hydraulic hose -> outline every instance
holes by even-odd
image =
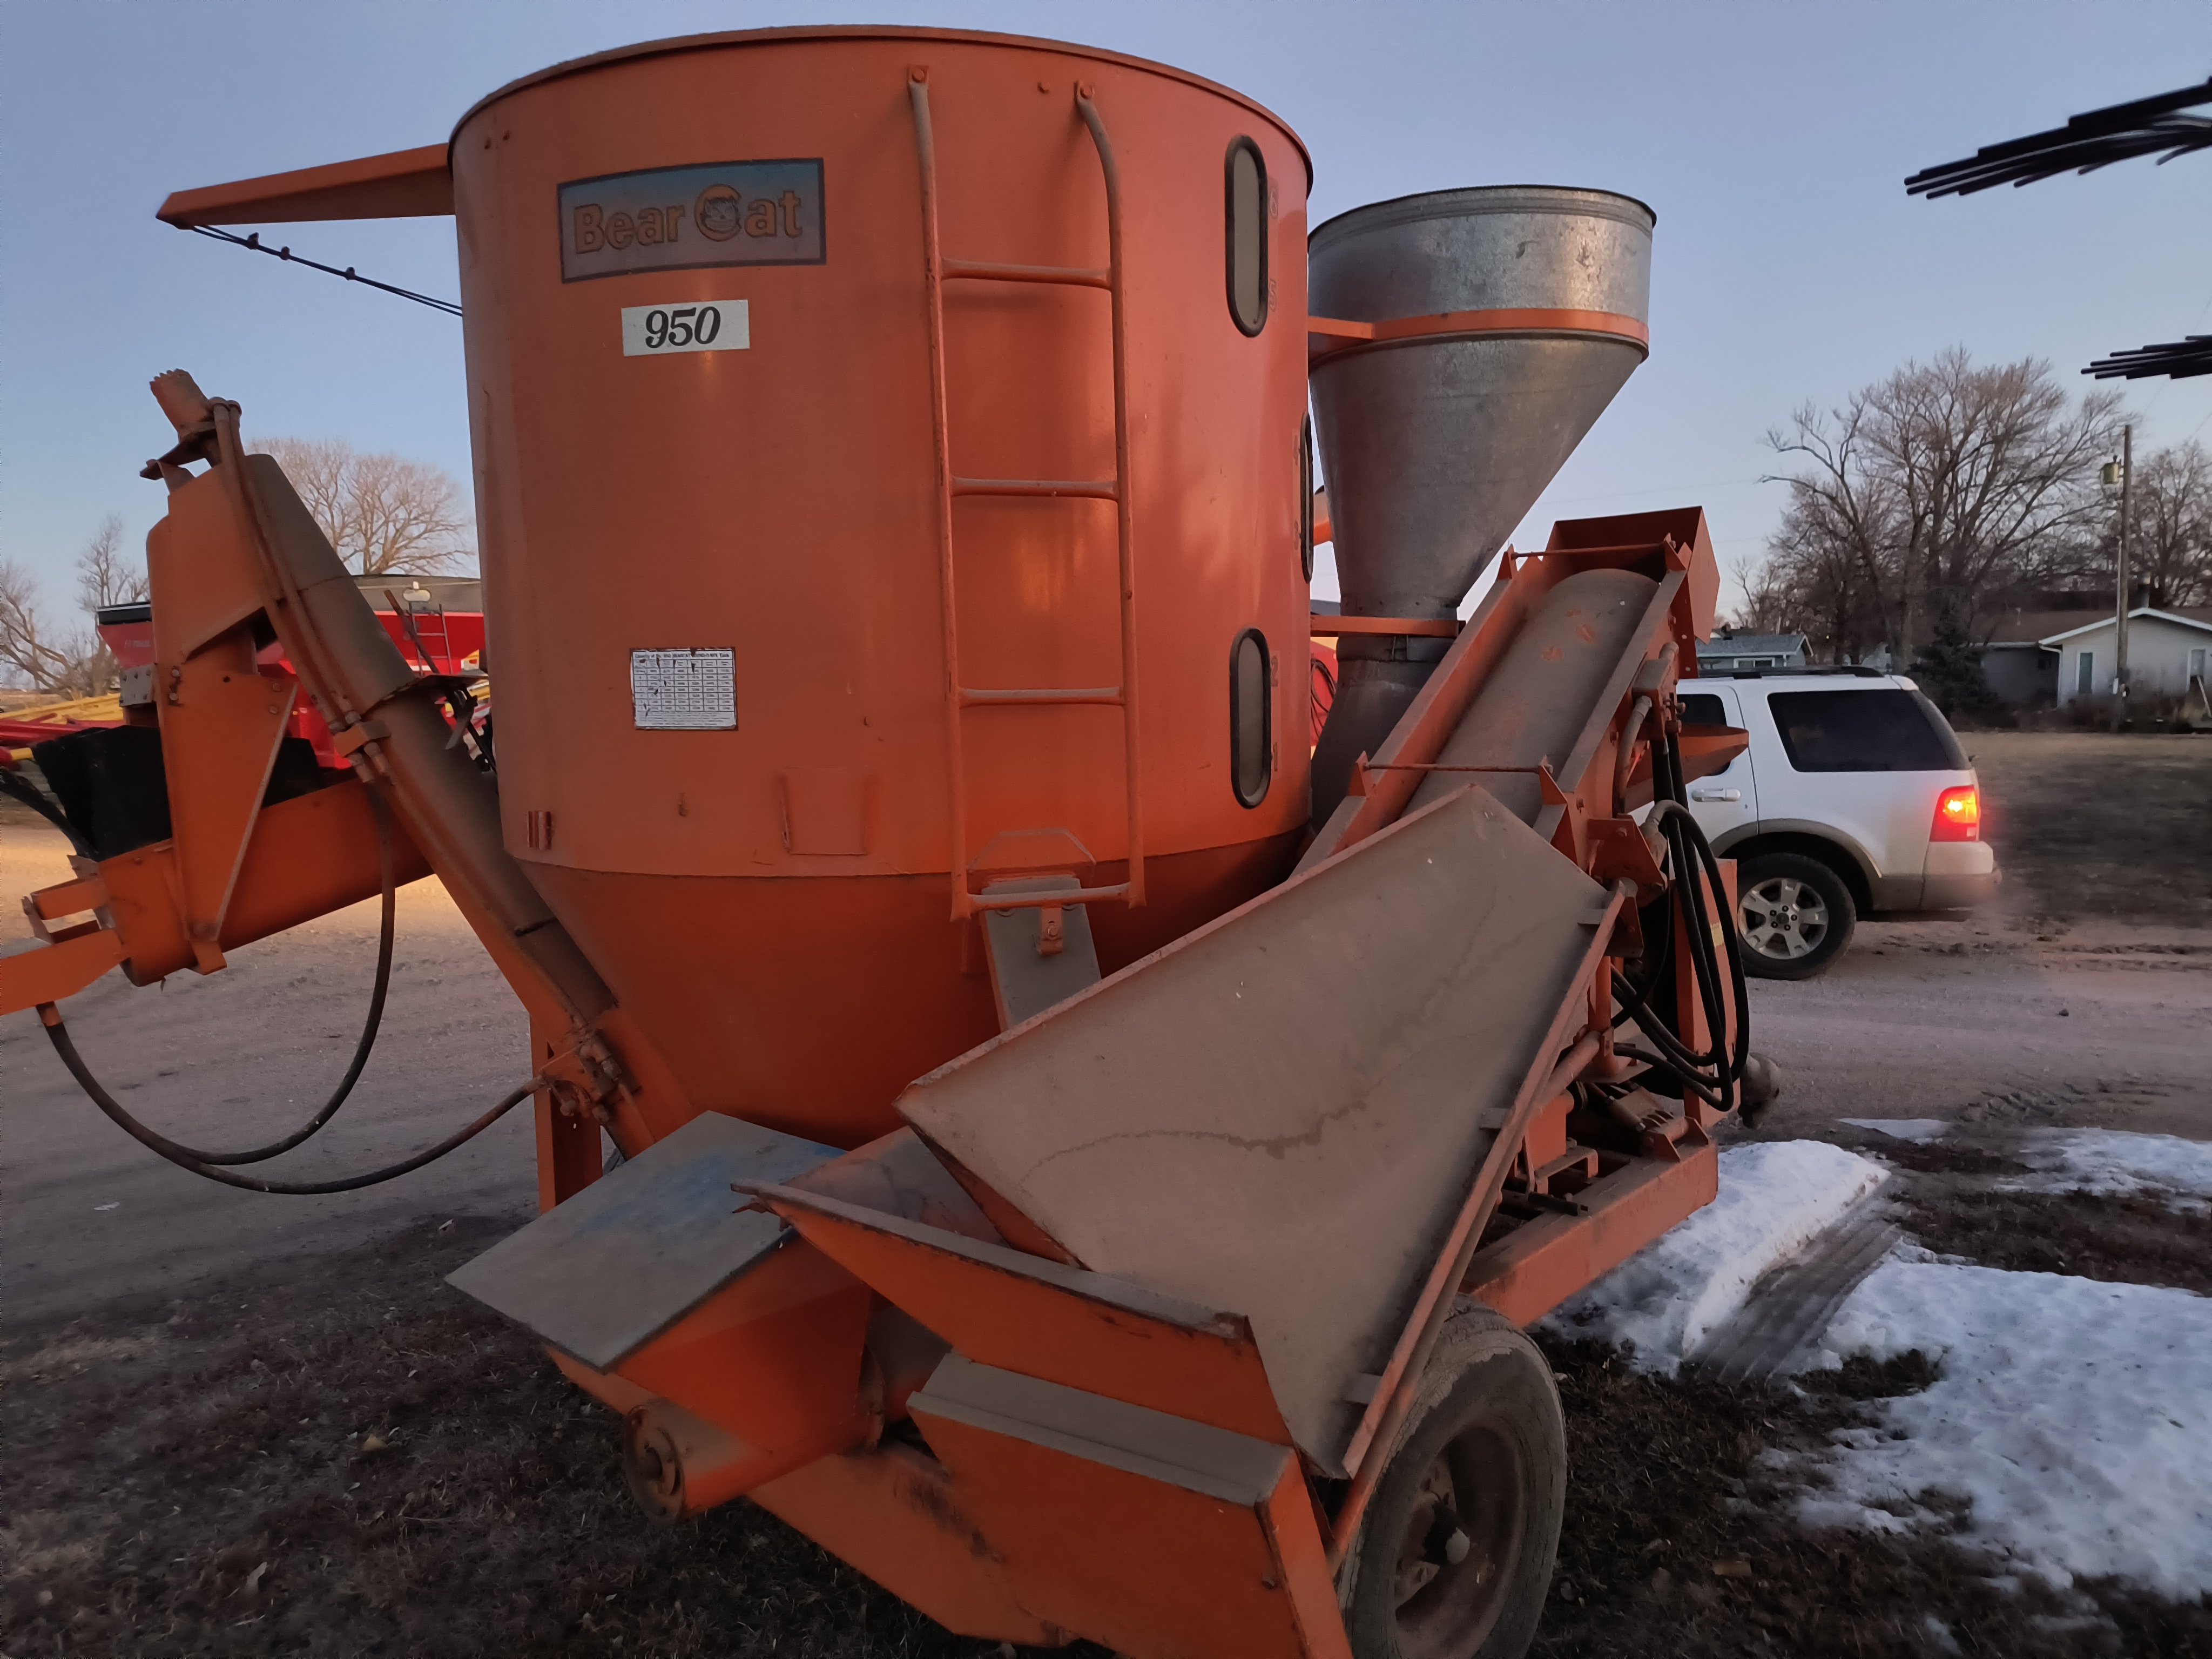
[[[319,1131],[343,1104],[364,1068],[376,1041],[388,992],[396,931],[396,889],[389,809],[380,792],[372,787],[369,796],[378,830],[381,903],[380,940],[372,994],[364,1024],[349,1067],[324,1105],[299,1130],[265,1146],[238,1152],[221,1153],[179,1146],[178,1150],[199,1164],[234,1166],[264,1161],[297,1146]]]
[[[1660,1057],[1632,1052],[1629,1057],[1662,1063],[1696,1093],[1724,1112],[1734,1109],[1748,1055],[1747,994],[1737,928],[1710,843],[1687,808],[1678,742],[1670,732],[1663,745],[1654,744],[1655,793],[1659,796],[1652,817],[1668,843],[1674,891],[1662,913],[1667,926],[1662,944],[1650,951],[1653,969],[1641,987],[1616,972],[1613,976],[1613,992],[1622,1006],[1613,1022],[1616,1026],[1632,1021],[1660,1052]],[[1664,979],[1674,941],[1675,905],[1681,907],[1683,934],[1707,1028],[1714,1034],[1711,1048],[1694,1054],[1650,1004]],[[1698,898],[1699,875],[1712,892],[1727,962],[1728,993],[1723,990],[1722,966]]]
[[[396,884],[389,808],[373,787],[369,794],[378,828],[381,905],[378,959],[368,1011],[349,1066],[330,1097],[302,1127],[275,1142],[240,1152],[213,1152],[173,1141],[147,1127],[116,1101],[88,1069],[56,1008],[50,1004],[40,1011],[52,1047],[78,1085],[101,1111],[141,1144],[180,1168],[222,1184],[267,1194],[310,1195],[344,1192],[381,1183],[422,1167],[463,1145],[548,1083],[536,1077],[501,1098],[475,1121],[439,1143],[398,1164],[355,1176],[314,1182],[282,1182],[234,1174],[230,1167],[266,1160],[299,1146],[323,1128],[348,1098],[374,1049],[388,993],[396,931]]]
[[[0,791],[18,800],[46,818],[68,838],[77,857],[94,858],[94,849],[58,807],[27,779],[10,769],[0,767]]]
[[[137,1141],[170,1162],[206,1179],[243,1189],[274,1194],[313,1195],[347,1192],[380,1183],[415,1170],[452,1152],[491,1126],[514,1107],[550,1085],[547,1079],[535,1076],[502,1097],[483,1114],[445,1139],[397,1164],[355,1176],[312,1182],[277,1182],[236,1173],[194,1156],[191,1149],[166,1139],[136,1119],[112,1097],[88,1071],[59,1017],[49,1006],[42,1013],[52,1045],[82,1089],[100,1109]]]

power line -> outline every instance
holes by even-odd
[[[1925,169],[1905,180],[1908,193],[1934,197],[1976,193],[2006,183],[2020,186],[2069,171],[2085,173],[2127,159],[2160,153],[2160,162],[2212,147],[2212,119],[2179,112],[2212,101],[2212,79],[2201,84],[2072,117],[2064,126],[1980,149],[1971,157]]]
[[[202,226],[181,226],[183,229],[228,244],[266,254],[391,294],[459,318],[463,313],[460,305],[360,276],[353,267],[336,268],[294,253],[289,246],[270,247],[262,243],[257,232],[243,237],[218,228]]]

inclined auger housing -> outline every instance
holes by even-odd
[[[1535,1626],[1558,1527],[1559,1402],[1525,1324],[1713,1195],[1713,1127],[1737,1107],[1748,1068],[1723,867],[1680,806],[1684,781],[1725,765],[1741,734],[1681,726],[1673,686],[1711,625],[1718,574],[1698,509],[1560,524],[1538,555],[1498,546],[1644,354],[1650,212],[1601,191],[1459,190],[1356,210],[1306,239],[1306,156],[1280,121],[1231,91],[1162,66],[1048,42],[921,30],[816,28],[693,38],[568,63],[501,90],[464,116],[449,145],[178,194],[162,216],[182,226],[434,213],[456,217],[496,741],[480,762],[454,729],[456,687],[401,656],[275,464],[239,446],[236,409],[167,375],[169,514],[149,541],[157,693],[131,717],[158,732],[169,834],[103,852],[29,903],[53,948],[0,962],[0,1005],[40,1006],[65,1059],[127,1127],[70,1042],[56,1005],[114,964],[146,983],[425,872],[443,880],[530,1012],[543,1214],[453,1279],[536,1334],[572,1379],[624,1418],[624,1468],[649,1510],[679,1516],[749,1495],[955,1631],[1038,1644],[1086,1637],[1138,1656],[1517,1652]],[[295,697],[313,701],[345,763],[293,793],[270,784]],[[1314,617],[1311,393],[1346,602]],[[1308,744],[1310,634],[1340,639],[1346,675],[1316,758]],[[1492,561],[1497,578],[1463,626],[1457,608]]]

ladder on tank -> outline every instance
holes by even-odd
[[[958,921],[983,909],[1034,908],[1116,900],[1134,907],[1145,902],[1145,879],[1139,741],[1130,488],[1130,445],[1127,400],[1121,199],[1118,167],[1104,125],[1087,88],[1079,88],[1075,103],[1100,158],[1107,203],[1109,264],[1103,270],[945,259],[940,252],[935,155],[926,70],[916,66],[908,74],[920,167],[938,500],[951,802],[952,917]],[[955,281],[1036,283],[1102,289],[1110,295],[1115,472],[1111,480],[988,479],[955,477],[951,463],[943,286]],[[951,503],[961,495],[1110,501],[1117,520],[1121,682],[1113,687],[972,688],[960,683]],[[987,902],[969,890],[963,716],[971,708],[1084,705],[1115,707],[1123,719],[1128,874],[1122,883],[1048,894],[993,895]]]

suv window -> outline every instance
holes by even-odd
[[[1686,723],[1701,725],[1727,726],[1729,722],[1723,700],[1714,694],[1682,694],[1680,697],[1681,715]]]
[[[1921,693],[1898,689],[1871,689],[1863,690],[1771,693],[1767,699],[1788,758],[1795,770],[1809,773],[1965,770],[1968,763],[1948,723]]]

